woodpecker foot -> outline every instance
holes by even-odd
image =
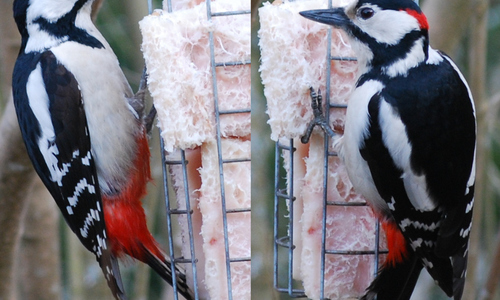
[[[147,72],[146,67],[144,67],[142,76],[140,81],[138,90],[133,97],[127,99],[130,105],[136,113],[138,118],[143,120],[144,125],[146,128],[148,134],[151,131],[154,120],[156,116],[156,110],[153,104],[148,114],[145,117],[145,99],[147,88]]]
[[[301,142],[304,144],[308,143],[313,130],[316,125],[320,126],[326,134],[328,134],[332,139],[335,135],[335,134],[329,125],[324,114],[322,110],[322,99],[321,90],[319,89],[317,94],[312,87],[310,87],[310,92],[312,103],[311,101],[311,106],[313,110],[314,118],[308,125],[305,135],[301,137]]]
[[[147,78],[146,67],[144,67],[143,72],[139,85],[138,91],[132,97],[128,98],[127,99],[129,104],[133,109],[135,111],[138,118],[141,119],[144,117],[145,111],[145,98],[147,87]]]
[[[151,133],[150,132],[152,128],[155,117],[157,112],[155,107],[154,104],[151,108],[150,112],[148,114],[144,119],[144,123],[146,128],[147,133]]]

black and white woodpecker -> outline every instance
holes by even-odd
[[[387,259],[362,299],[394,300],[409,299],[421,271],[424,267],[444,292],[455,300],[461,299],[464,287],[467,266],[468,244],[471,227],[474,198],[476,133],[475,110],[471,92],[464,77],[451,59],[443,53],[429,47],[428,21],[416,3],[410,0],[358,0],[346,7],[300,12],[304,17],[342,29],[346,32],[358,59],[359,77],[348,103],[344,134],[335,143],[355,189],[365,197],[383,224],[387,235],[389,252]],[[325,124],[323,115],[317,124]],[[312,93],[315,102],[318,96]]]
[[[147,138],[147,119],[144,115],[144,82],[141,93],[134,95],[119,66],[119,62],[109,45],[91,21],[92,0],[15,0],[13,5],[14,17],[22,38],[22,44],[13,74],[13,96],[20,127],[27,151],[36,171],[58,205],[67,223],[86,248],[95,254],[115,299],[126,299],[117,259],[127,255],[146,263],[172,285],[172,272],[169,258],[161,250],[147,228],[145,214],[140,201],[146,192],[146,185],[150,178],[149,148]],[[185,275],[176,269],[176,289],[188,299],[193,299],[192,291],[187,287]]]

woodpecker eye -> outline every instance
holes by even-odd
[[[358,15],[363,19],[366,20],[370,18],[374,15],[374,10],[372,8],[364,7],[366,8],[362,8],[358,11]]]

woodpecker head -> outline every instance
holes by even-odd
[[[90,37],[89,32],[94,31],[94,26],[91,20],[90,16],[93,0],[15,0],[13,7],[14,16],[18,29],[21,34],[23,41],[23,46],[21,50],[26,52],[41,51],[57,45],[65,41],[71,40],[78,41],[82,39],[87,39]],[[93,42],[97,47],[100,43],[97,40]]]
[[[428,57],[428,24],[425,16],[415,2],[411,0],[358,0],[346,7],[321,10],[315,10],[300,12],[302,16],[318,22],[325,23],[344,30],[350,38],[353,48],[358,56],[358,61],[368,67],[386,67],[400,60],[412,56],[410,64],[419,63]]]

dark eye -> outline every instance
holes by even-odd
[[[370,8],[366,7],[365,8],[361,8],[358,12],[358,14],[362,19],[366,20],[370,18],[374,15],[374,10]]]

